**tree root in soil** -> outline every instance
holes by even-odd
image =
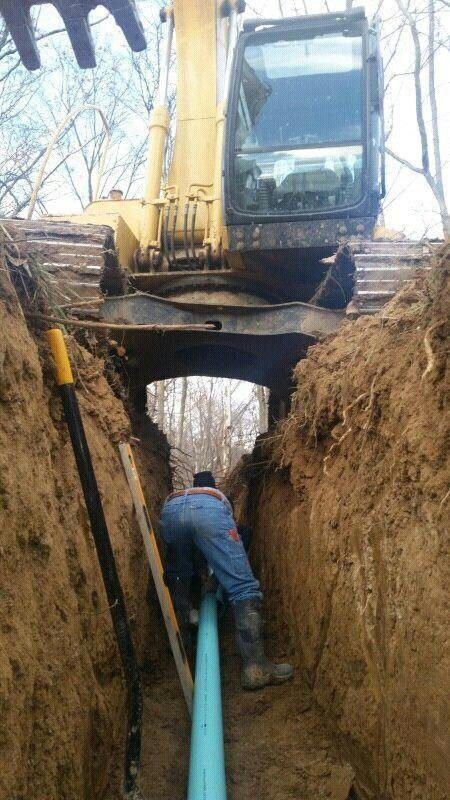
[[[423,340],[423,344],[427,358],[427,365],[421,376],[421,381],[424,381],[431,373],[435,367],[436,359],[431,344],[431,339],[433,334],[439,327],[445,323],[445,319],[441,319],[429,327],[426,332]]]

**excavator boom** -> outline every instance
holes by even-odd
[[[0,0],[0,12],[21,59],[28,70],[40,69],[41,61],[36,41],[35,30],[30,11],[32,5],[42,5],[41,0]],[[62,18],[79,66],[83,68],[92,68],[96,66],[94,43],[88,18],[90,12],[100,4],[94,0],[55,0],[54,5]],[[134,0],[102,0],[101,5],[112,14],[117,24],[122,30],[131,49],[136,52],[144,50],[147,45],[142,25],[137,12]]]

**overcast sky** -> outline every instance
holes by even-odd
[[[387,226],[404,230],[408,235],[421,236],[427,228],[429,234],[438,234],[440,228],[436,205],[423,179],[387,157],[387,173],[388,195],[385,202],[385,221]],[[420,165],[420,144],[415,115],[413,80],[410,75],[403,75],[392,82],[385,104],[385,112],[389,122],[392,113],[394,122],[389,144],[390,148],[415,164]],[[436,61],[436,69],[441,137],[448,204],[450,200],[450,138],[447,132],[450,119],[450,107],[448,101],[450,81],[450,58],[448,49],[441,48]],[[394,0],[369,0],[364,5],[370,18],[379,7],[383,19],[385,33],[397,29],[399,22],[399,12]],[[280,16],[280,5],[278,0],[251,0],[247,5],[247,16]],[[324,0],[284,0],[282,4],[285,15],[304,12],[305,2],[309,13],[324,12]],[[110,19],[95,28],[95,37],[110,42],[113,47],[126,47],[122,34]],[[411,70],[413,55],[410,43],[409,33],[405,31],[396,58],[396,73],[406,73]],[[51,29],[58,20],[58,14],[52,7],[46,5],[41,12],[41,27]],[[162,4],[151,0],[138,0],[137,6],[148,14]],[[346,0],[329,0],[330,10],[342,10]],[[425,12],[428,0],[411,0],[417,9]],[[104,9],[100,8],[91,13],[91,21],[106,14]],[[441,18],[448,29],[450,10],[441,12]],[[430,112],[426,107],[425,118],[429,120]],[[40,48],[45,62],[45,46]],[[427,89],[424,81],[424,96],[427,97]]]

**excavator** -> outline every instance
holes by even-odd
[[[165,28],[165,48],[157,98],[150,117],[145,197],[125,200],[119,188],[90,203],[81,214],[10,222],[74,302],[103,293],[96,317],[112,325],[123,325],[121,352],[125,352],[127,380],[138,395],[150,381],[196,374],[244,379],[270,388],[272,418],[283,416],[287,407],[293,367],[313,342],[337,329],[346,314],[372,313],[380,308],[424,257],[423,246],[412,242],[374,240],[373,234],[384,193],[383,78],[378,26],[367,19],[364,9],[275,19],[246,19],[244,0],[174,0],[160,12]],[[94,67],[96,58],[87,15],[96,4],[90,0],[54,2],[62,16],[80,67]],[[34,70],[41,64],[31,25],[29,0],[0,0],[0,9],[25,66]],[[146,48],[145,37],[133,0],[111,0],[101,3],[112,13],[134,51]],[[176,45],[176,125],[168,179],[163,180],[169,134],[168,85]],[[148,325],[170,326],[163,335]]]
[[[337,329],[346,314],[373,313],[394,293],[424,255],[421,244],[377,240],[373,235],[384,189],[383,110],[382,68],[377,24],[369,22],[363,9],[278,19],[246,19],[244,0],[173,0],[162,12],[166,45],[157,99],[151,114],[144,198],[125,199],[118,188],[89,204],[81,215],[2,221],[52,276],[66,297],[72,319],[87,325],[95,310],[95,323],[121,332],[120,348],[130,389],[139,400],[150,381],[196,374],[243,379],[269,387],[272,420],[286,413],[293,368],[312,343]],[[129,699],[124,789],[125,800],[144,800],[138,784],[142,709],[142,688],[124,603],[61,332],[54,329],[48,333],[59,372],[59,384],[124,667]],[[217,632],[216,599],[207,593],[200,614],[188,798],[226,799]],[[95,53],[88,16],[96,0],[53,0],[62,17],[80,68],[95,67]],[[0,10],[25,67],[38,70],[40,63],[30,11],[32,0],[0,0]],[[133,0],[101,0],[117,22],[133,51],[146,48],[145,34]],[[167,99],[174,33],[176,38],[176,123],[173,154],[167,180],[163,180],[170,123]],[[137,520],[143,520],[147,552],[152,534],[141,490],[135,484]],[[129,453],[125,459],[127,475],[136,475]],[[177,644],[183,661],[182,639]]]

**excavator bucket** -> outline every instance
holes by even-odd
[[[61,15],[79,66],[84,69],[96,67],[95,49],[88,15],[100,3],[114,17],[116,23],[122,30],[131,49],[136,52],[144,50],[147,45],[142,24],[135,6],[135,0],[103,0],[99,3],[94,0],[54,0],[53,4]],[[0,0],[0,11],[22,61],[28,70],[35,70],[42,66],[35,36],[35,31],[30,12],[31,6],[41,4],[39,0]]]

